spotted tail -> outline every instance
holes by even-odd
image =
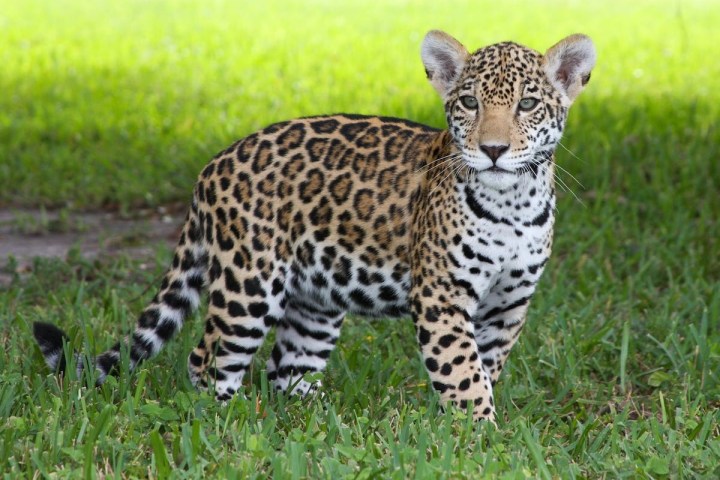
[[[202,245],[202,231],[199,225],[196,205],[193,201],[193,208],[189,213],[178,244],[175,250],[172,264],[164,278],[159,292],[139,316],[134,333],[123,342],[128,346],[130,370],[134,369],[138,363],[157,354],[168,340],[181,329],[184,321],[198,306],[205,281],[207,266],[207,254]],[[33,329],[34,336],[48,365],[53,371],[65,372],[68,364],[64,354],[63,343],[68,341],[68,336],[60,329],[50,323],[36,322]],[[121,357],[122,342],[118,342],[109,350],[89,360],[88,364],[93,365],[97,372],[97,384],[101,383],[116,369]],[[79,377],[86,363],[80,354],[74,353],[77,376]]]

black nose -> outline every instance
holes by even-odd
[[[480,150],[484,152],[494,163],[497,159],[509,149],[509,145],[481,145]]]

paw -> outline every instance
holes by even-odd
[[[322,385],[321,379],[323,375],[321,372],[312,372],[301,376],[297,375],[275,378],[272,383],[276,390],[282,391],[294,396],[306,397],[317,392]]]

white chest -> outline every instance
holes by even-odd
[[[531,294],[550,253],[555,205],[553,195],[538,195],[537,190],[515,191],[500,193],[478,193],[467,187],[459,189],[462,223],[462,231],[453,241],[448,252],[454,267],[455,278],[472,286],[475,296],[469,295],[466,309],[472,317],[481,309],[494,302],[494,297],[503,297],[505,302],[514,290],[523,295]]]

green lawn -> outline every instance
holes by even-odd
[[[559,202],[554,255],[532,305],[528,323],[497,388],[498,428],[474,424],[458,412],[441,413],[421,362],[410,322],[348,321],[325,378],[324,397],[304,401],[268,393],[259,362],[250,379],[246,397],[222,406],[191,389],[184,360],[203,329],[199,315],[157,359],[96,389],[49,376],[31,337],[31,322],[44,319],[69,330],[77,347],[100,351],[130,329],[170,255],[158,246],[159,266],[144,270],[127,257],[88,261],[77,253],[64,260],[36,262],[31,273],[0,292],[0,470],[8,478],[42,476],[194,477],[273,478],[539,478],[720,478],[720,62],[720,6],[715,2],[592,2],[378,1],[353,4],[329,0],[280,2],[0,0],[0,209],[39,205],[74,210],[114,208],[124,211],[189,199],[194,177],[210,157],[236,139],[275,120],[339,111],[400,116],[442,127],[442,105],[424,77],[418,51],[421,38],[431,27],[447,30],[471,48],[510,38],[542,51],[569,33],[584,32],[595,40],[600,60],[587,89],[573,109],[557,163],[573,175],[560,175],[573,193],[564,192]]]

